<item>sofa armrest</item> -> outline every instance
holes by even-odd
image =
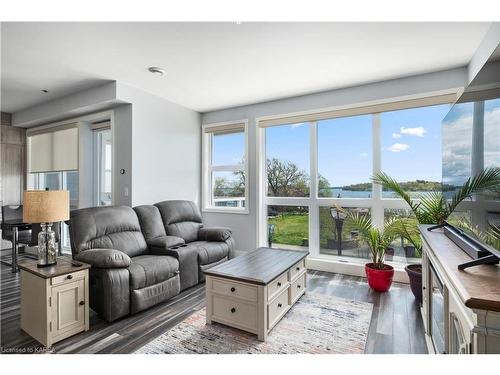
[[[160,236],[147,240],[147,244],[150,248],[151,249],[155,248],[156,249],[168,249],[177,246],[183,245],[186,242],[182,238],[174,236]]]
[[[198,240],[203,241],[210,241],[223,242],[230,238],[232,233],[230,228],[224,227],[204,227],[199,229],[198,236]]]
[[[130,257],[126,254],[118,250],[112,249],[90,249],[79,252],[73,259],[84,262],[89,264],[94,267],[99,268],[127,268],[131,263]]]

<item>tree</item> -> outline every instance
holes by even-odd
[[[332,193],[330,183],[325,177],[320,174],[318,174],[318,188],[319,196],[324,197],[332,197]]]
[[[303,171],[295,164],[291,162],[282,160],[275,158],[267,159],[267,174],[268,192],[270,196],[307,196],[309,193],[309,175]]]

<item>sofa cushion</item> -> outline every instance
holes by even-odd
[[[169,279],[178,273],[179,265],[177,259],[169,256],[143,255],[131,258],[131,263],[128,269],[130,274],[130,289],[133,290],[139,289],[157,284]]]
[[[228,256],[229,252],[229,247],[227,243],[223,242],[201,241],[195,241],[190,243],[189,242],[189,246],[196,247],[198,252],[198,260],[200,265],[204,265],[216,262]]]
[[[165,229],[168,235],[180,237],[184,239],[186,243],[198,240],[198,232],[202,225],[202,219],[200,211],[194,202],[179,200],[172,200],[156,203],[155,206],[159,209]]]
[[[138,217],[143,234],[146,240],[147,241],[153,238],[159,237],[166,236],[166,233],[160,213],[157,207],[153,205],[141,205],[133,208],[136,213]]]
[[[95,207],[75,210],[70,212],[70,230],[71,244],[73,256],[84,250],[96,248],[101,248],[116,249],[121,251],[131,257],[148,253],[148,248],[140,227],[138,217],[132,208],[125,206],[110,206],[106,207]]]

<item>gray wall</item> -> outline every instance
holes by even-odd
[[[256,212],[257,196],[256,177],[257,173],[256,164],[256,118],[269,115],[277,115],[342,105],[346,105],[415,94],[419,94],[453,88],[462,87],[467,83],[467,70],[466,67],[392,80],[297,97],[216,111],[202,114],[202,124],[235,120],[248,119],[249,123],[248,135],[249,139],[249,174],[248,179],[249,199],[248,206],[250,211],[249,215],[221,213],[204,213],[204,219],[208,225],[224,225],[232,227],[236,242],[237,250],[250,250],[255,248],[257,244],[256,221]]]
[[[118,97],[122,100],[132,103],[132,205],[149,204],[164,200],[175,199],[183,199],[192,200],[199,204],[200,197],[201,175],[201,146],[200,113],[167,101],[143,91],[124,85],[118,85]]]
[[[132,205],[132,127],[132,104],[127,104],[118,106],[113,109],[114,117],[112,132],[113,142],[113,187],[114,201],[115,205]],[[124,174],[119,173],[121,169],[125,170]],[[124,194],[127,189],[129,194]]]

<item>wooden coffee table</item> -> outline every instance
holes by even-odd
[[[298,251],[261,248],[205,271],[207,304],[206,315],[207,324],[217,322],[256,334],[261,341],[265,341],[270,331],[301,296],[306,292],[306,277],[305,258],[309,253],[305,251]]]

